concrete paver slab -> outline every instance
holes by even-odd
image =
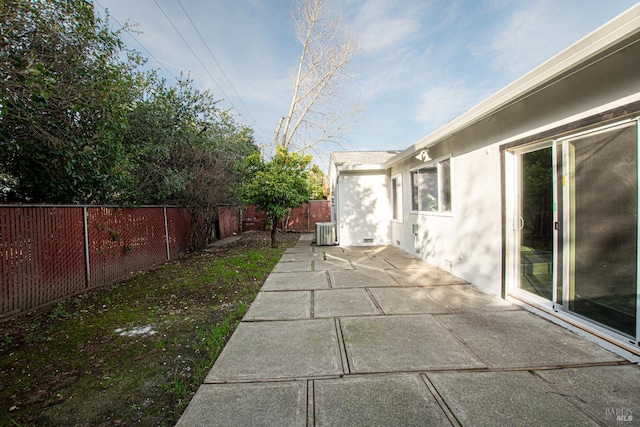
[[[290,254],[286,253],[282,255],[279,261],[280,263],[287,262],[309,262],[317,260],[322,259],[322,255],[320,255],[313,253],[294,253]]]
[[[321,258],[314,261],[313,269],[314,271],[339,270],[353,270],[354,268],[348,260],[336,259],[338,258],[324,260]]]
[[[502,310],[516,310],[520,308],[496,296],[488,294],[476,289],[469,285],[453,285],[449,286],[441,286],[424,288],[425,293],[435,301],[456,312],[478,312]]]
[[[307,414],[307,391],[306,382],[292,382],[261,383],[253,384],[205,384],[201,386],[177,424],[176,427],[209,426],[236,426],[240,427],[253,426],[306,426]]]
[[[514,372],[468,372],[446,373],[428,373],[427,375],[450,409],[462,425],[485,426],[558,426],[562,425],[589,426],[597,424],[549,387],[540,379],[525,370]]]
[[[356,261],[358,260],[369,259],[366,254],[361,251],[345,250],[335,251],[337,250],[328,250],[324,247],[320,248],[317,248],[317,253],[321,256],[327,260],[337,260]]]
[[[332,253],[322,253],[325,251],[321,251],[319,255],[328,260],[343,260],[352,261],[367,260],[369,259],[366,255],[361,252],[354,252]]]
[[[369,257],[373,258],[377,257],[381,258],[390,257],[410,259],[418,259],[410,254],[396,247],[390,246],[381,246],[379,247],[372,247],[368,248],[364,251]]]
[[[255,320],[283,320],[306,319],[310,319],[311,299],[311,295],[309,291],[289,291],[287,292],[259,292],[256,298],[242,320],[248,321]]]
[[[329,288],[328,278],[326,272],[322,271],[323,272],[300,272],[278,273],[271,273],[266,280],[262,288],[263,291],[292,290],[302,290],[325,289]]]
[[[291,262],[280,262],[276,265],[272,271],[280,273],[291,272],[297,272],[312,271],[312,261],[293,261]]]
[[[216,361],[205,382],[209,383],[236,380],[270,379],[336,375],[343,373],[342,363],[334,319],[316,319],[314,320],[277,321],[250,323],[244,322],[240,324]]]
[[[352,259],[351,262],[354,267],[359,270],[363,269],[378,270],[395,270],[396,268],[392,265],[385,261],[384,258],[373,258],[363,257],[365,258]]]
[[[429,426],[447,426],[451,425],[420,377],[416,374],[397,374],[393,375],[378,375],[356,376],[334,379],[315,381],[314,392],[316,409],[315,414],[316,426]]]
[[[333,289],[329,290],[319,290],[314,292],[314,316],[318,318],[323,317],[352,316],[357,315],[370,315],[381,314],[369,297],[365,289]]]
[[[385,314],[411,314],[434,313],[452,313],[442,304],[436,302],[430,298],[426,288],[422,287],[396,287],[394,288],[372,288],[371,292],[382,309]]]
[[[302,245],[304,246],[296,246],[289,248],[285,249],[285,254],[308,254],[313,253],[314,248],[307,245]]]
[[[464,341],[469,349],[492,367],[522,367],[555,366],[623,360],[621,358],[597,345],[583,339],[570,331],[528,312],[522,310],[477,314],[465,314],[443,315],[438,318]]]
[[[389,270],[388,273],[393,278],[402,286],[431,286],[468,284],[467,282],[449,273],[435,267],[429,266],[423,263],[423,268],[406,269],[398,270]]]
[[[344,288],[381,287],[398,286],[397,282],[390,278],[384,271],[376,270],[346,270],[344,271],[330,271],[331,285],[334,288]]]
[[[546,380],[555,388],[580,408],[595,418],[608,425],[622,424],[627,425],[640,425],[640,368],[636,365],[624,365],[622,366],[601,366],[555,370],[535,371],[538,375]]]
[[[447,329],[440,324],[431,315],[400,315],[396,316],[362,317],[343,318],[340,319],[350,370],[355,373],[374,372],[389,372],[484,367],[485,365],[476,360],[466,349],[453,338]]]
[[[592,422],[617,426],[620,416],[633,416],[624,420],[626,425],[640,424],[639,368],[634,365],[617,365],[622,359],[562,328],[470,286],[465,282],[394,247],[313,247],[309,235],[288,250],[267,279],[257,299],[235,332],[177,425],[306,425],[309,421],[316,425],[444,425],[455,416],[464,425],[588,425]],[[278,320],[284,317],[306,317],[302,320]],[[306,319],[313,309],[316,319]],[[484,369],[496,367],[498,372]],[[329,270],[312,271],[317,267]]]
[[[411,257],[411,258],[399,256],[392,255],[390,256],[385,256],[384,259],[393,266],[398,269],[416,269],[433,268],[429,264],[422,260]]]

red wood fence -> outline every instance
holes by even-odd
[[[28,311],[116,280],[128,274],[169,260],[187,248],[189,243],[191,218],[185,209],[172,207],[119,208],[100,206],[0,205],[0,318]]]
[[[116,280],[136,271],[165,262],[188,248],[191,230],[191,218],[185,208],[163,207],[125,208],[98,206],[6,205],[0,205],[0,318],[15,315],[75,295]],[[219,223],[221,239],[242,231],[265,229],[265,214],[247,206],[241,213],[237,207],[221,206],[219,210]],[[293,210],[287,221],[287,229],[302,231],[314,230],[316,222],[330,222],[330,201],[311,201]]]
[[[242,231],[259,230],[264,230],[267,221],[265,213],[257,210],[254,206],[247,206],[243,209],[241,221],[239,219],[240,213],[235,207],[221,206],[219,210],[220,238],[225,238]],[[316,222],[329,222],[331,219],[331,212],[330,201],[324,200],[312,200],[312,201],[292,210],[291,214],[286,221],[286,228],[281,221],[278,228],[299,231],[314,231]]]

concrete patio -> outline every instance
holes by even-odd
[[[291,426],[560,425],[640,425],[640,367],[552,323],[496,297],[481,292],[460,279],[427,264],[394,247],[314,247],[310,235],[303,235],[294,248],[288,249],[270,276],[178,423],[179,426]]]

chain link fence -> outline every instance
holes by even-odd
[[[191,229],[191,217],[185,209],[173,207],[153,207],[127,208],[99,206],[0,205],[0,318],[25,312],[111,282],[127,275],[164,262],[173,258],[188,248]]]

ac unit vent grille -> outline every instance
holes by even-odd
[[[336,238],[335,223],[331,222],[325,222],[323,223],[316,223],[316,244],[319,246],[326,246],[335,244]]]

